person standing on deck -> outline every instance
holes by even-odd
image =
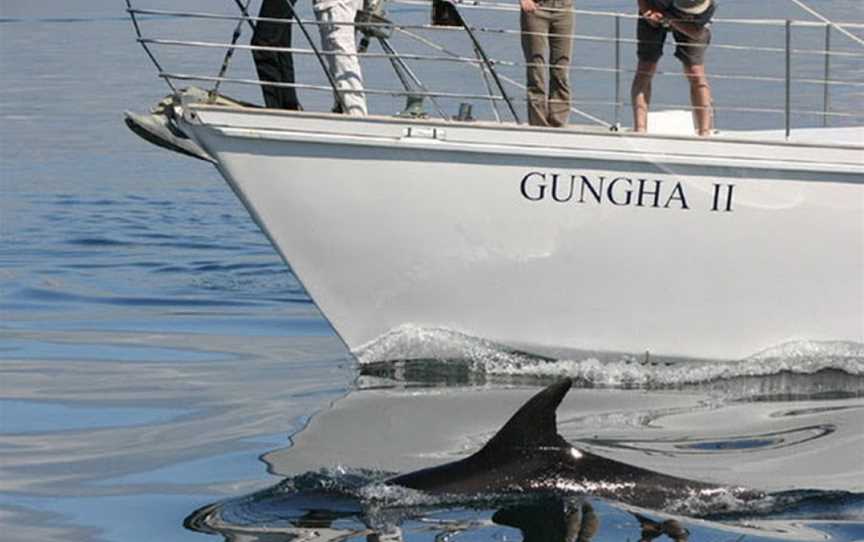
[[[637,25],[637,47],[638,67],[632,84],[631,95],[634,117],[634,132],[647,132],[647,115],[651,98],[652,80],[662,53],[667,33],[671,30],[676,42],[675,56],[682,62],[690,87],[690,97],[698,136],[709,136],[713,128],[712,102],[711,93],[704,65],[704,56],[711,37],[709,26],[716,7],[715,0],[638,0],[640,18]]]
[[[530,125],[543,126],[562,127],[567,124],[570,112],[570,95],[569,70],[572,46],[573,18],[572,8],[573,0],[520,0],[521,11],[520,24],[522,34],[521,43],[527,68],[528,116]],[[548,68],[549,86],[547,95],[545,74]],[[549,51],[548,62],[546,57],[547,45]]]
[[[356,44],[354,21],[357,13],[362,7],[362,0],[313,0],[313,9],[318,20],[323,52],[326,58],[337,89],[342,90],[341,97],[345,110],[341,110],[338,99],[335,111],[355,116],[363,116],[367,114],[366,100],[363,91],[363,83]]]
[[[256,21],[254,33],[250,42],[252,46],[291,48],[291,20],[294,16],[293,6],[297,0],[262,0],[258,18],[281,19],[285,21]],[[274,51],[253,49],[252,54],[260,81],[294,84],[295,78],[292,53],[287,51]],[[269,108],[296,110],[302,110],[295,88],[290,86],[280,86],[264,84],[262,90],[265,105]]]

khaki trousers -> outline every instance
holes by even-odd
[[[530,125],[560,127],[566,125],[570,114],[570,97],[569,68],[572,48],[573,12],[560,10],[568,10],[572,8],[572,0],[542,0],[537,3],[538,9],[531,13],[521,12],[522,47],[527,67],[528,116]],[[546,86],[546,76],[547,70],[549,75],[548,96]],[[549,51],[548,60],[546,55],[547,47]]]

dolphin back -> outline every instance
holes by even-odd
[[[558,434],[556,411],[573,384],[568,379],[548,386],[525,403],[479,451],[464,459],[391,478],[387,483],[433,493],[466,494],[535,490],[541,491],[558,490],[564,480],[568,491],[579,491],[636,505],[657,508],[683,496],[711,495],[723,486],[675,477],[618,461],[575,448]],[[728,489],[738,498],[752,498],[749,493],[733,487]]]
[[[501,490],[522,486],[537,475],[559,466],[563,450],[570,450],[571,446],[557,432],[556,410],[573,384],[567,379],[547,387],[525,403],[481,450],[466,459],[390,478],[387,483],[425,491],[444,493],[474,493]]]
[[[534,396],[520,408],[484,447],[477,454],[497,454],[509,449],[552,448],[571,447],[557,432],[557,409],[572,386],[571,379],[566,379],[549,386]]]

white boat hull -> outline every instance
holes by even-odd
[[[390,119],[352,119],[334,116],[194,106],[187,108],[183,127],[217,162],[221,172],[350,349],[357,353],[394,329],[410,326],[450,330],[528,350],[563,348],[713,359],[740,359],[788,341],[864,341],[864,167],[861,147],[643,136]]]

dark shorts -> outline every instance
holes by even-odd
[[[640,61],[651,62],[657,62],[663,54],[663,45],[669,30],[659,26],[655,27],[643,19],[639,19],[637,27],[637,56]],[[704,64],[705,52],[712,36],[708,27],[702,27],[698,36],[692,37],[676,31],[672,31],[676,44],[675,56],[686,66]]]

